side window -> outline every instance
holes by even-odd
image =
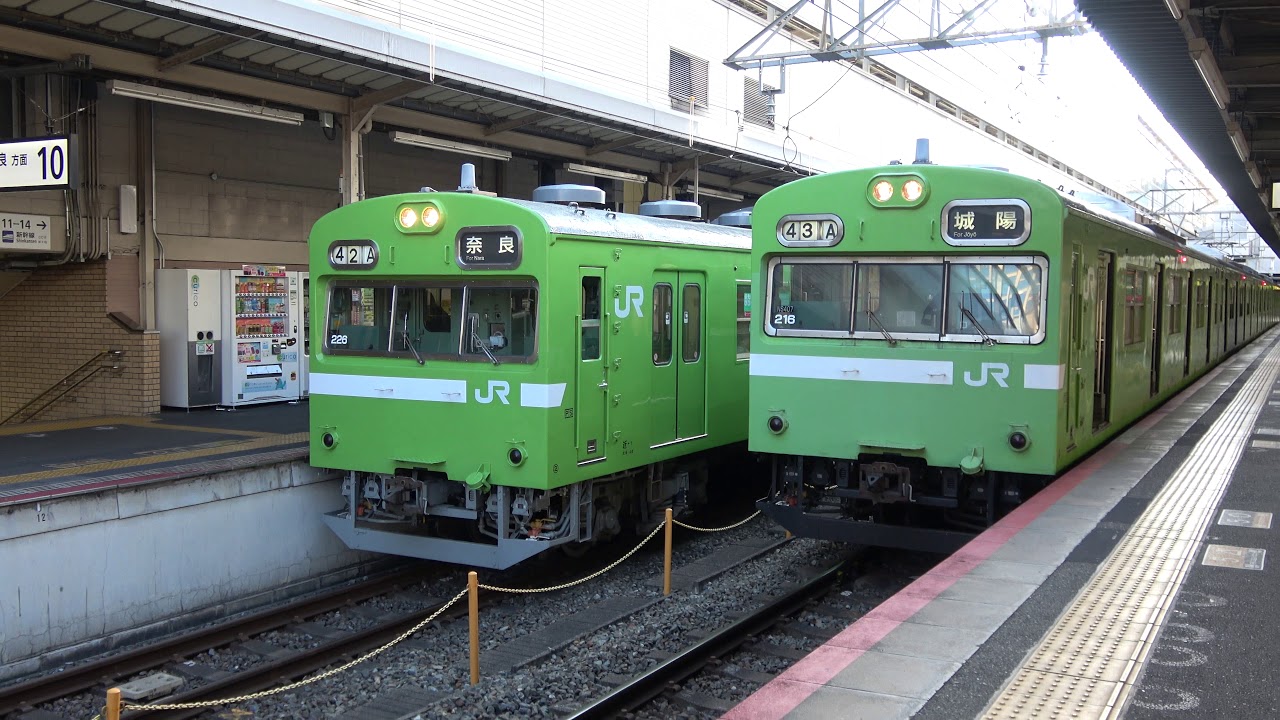
[[[1145,309],[1146,273],[1142,271],[1133,269],[1125,269],[1123,276],[1125,297],[1124,312],[1124,345],[1131,345],[1144,343],[1146,335],[1145,318]]]
[[[672,357],[672,307],[673,293],[671,284],[662,283],[654,285],[653,296],[652,329],[652,341],[653,361],[655,365],[661,366],[670,364]]]
[[[1178,334],[1182,332],[1185,320],[1184,293],[1184,279],[1180,276],[1172,276],[1170,280],[1169,289],[1169,305],[1166,324],[1166,334]]]
[[[750,283],[738,282],[737,287],[737,360],[747,360],[750,355],[751,290]]]
[[[687,284],[683,287],[682,300],[682,360],[686,363],[694,363],[698,361],[700,356],[701,320],[700,286],[696,284]]]
[[[582,281],[581,294],[581,360],[596,360],[600,358],[600,303],[601,277],[583,277]]]

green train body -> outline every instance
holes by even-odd
[[[478,193],[423,192],[368,199],[330,212],[316,223],[309,239],[312,290],[311,463],[346,472],[345,507],[324,516],[328,525],[352,548],[489,567],[507,567],[551,547],[581,545],[660,521],[663,507],[690,508],[705,500],[707,460],[720,451],[744,453],[747,369],[737,310],[749,299],[749,232],[740,228],[616,213],[574,205],[502,199]]]
[[[1034,180],[995,170],[914,164],[833,173],[793,182],[768,193],[755,205],[753,220],[753,287],[760,316],[752,322],[749,448],[773,456],[774,486],[760,508],[795,534],[903,548],[945,550],[958,546],[1049,482],[1053,477],[1170,397],[1276,321],[1277,295],[1260,274],[1210,257],[1143,226],[1101,213]]]

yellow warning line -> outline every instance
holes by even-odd
[[[91,427],[102,425],[127,424],[133,424],[142,418],[133,418],[121,416],[107,416],[103,417],[86,418],[70,420],[27,423],[10,426],[0,427],[0,436],[8,436],[32,433],[50,432]]]
[[[278,433],[244,430],[162,423],[148,420],[144,418],[131,418],[115,424],[126,424],[148,428],[230,435],[250,437],[270,437],[278,435]]]
[[[308,442],[309,432],[277,435],[224,444],[214,447],[91,463],[79,466],[26,473],[8,476],[0,476],[0,485],[65,477],[74,474],[87,474],[147,465],[159,464],[224,454],[239,453],[266,448]]]

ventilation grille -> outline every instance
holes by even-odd
[[[669,94],[673,108],[686,112],[691,111],[690,103],[692,97],[692,108],[696,111],[706,111],[708,104],[708,61],[671,48],[670,55],[670,77]]]

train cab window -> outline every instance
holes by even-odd
[[[848,262],[815,263],[811,262],[784,262],[773,265],[770,287],[770,301],[765,327],[773,333],[789,331],[817,334],[836,334],[846,337],[850,331],[854,263]]]
[[[527,359],[534,354],[536,334],[536,289],[524,288],[470,286],[467,290],[466,315],[467,329],[462,343],[464,356],[486,359],[497,364],[503,359]]]
[[[439,286],[403,286],[396,289],[396,309],[393,315],[393,333],[391,345],[392,352],[412,354],[415,349],[419,355],[434,355],[455,354],[459,345],[460,323],[454,310],[460,295],[459,288]]]
[[[695,284],[685,284],[682,291],[682,360],[686,363],[695,363],[700,359],[701,331],[701,315],[700,286]]]
[[[338,286],[332,289],[325,339],[325,350],[333,352],[372,353],[386,353],[391,335],[391,315],[393,288],[389,286],[371,287]]]
[[[672,319],[673,290],[671,284],[659,283],[654,286],[653,294],[652,331],[652,343],[653,361],[655,365],[662,366],[670,364],[672,357],[673,334]]]
[[[925,334],[936,336],[940,333],[943,301],[943,265],[939,263],[859,263],[857,271],[854,329],[858,333]]]
[[[750,283],[738,282],[737,287],[737,360],[747,360],[750,355],[751,294]]]
[[[969,264],[953,263],[949,266],[946,335],[1023,337],[1036,336],[1041,330],[1042,267],[1033,263],[995,263]]]
[[[601,324],[600,307],[601,277],[583,277],[581,291],[581,360],[596,360],[600,358],[600,328]]]

